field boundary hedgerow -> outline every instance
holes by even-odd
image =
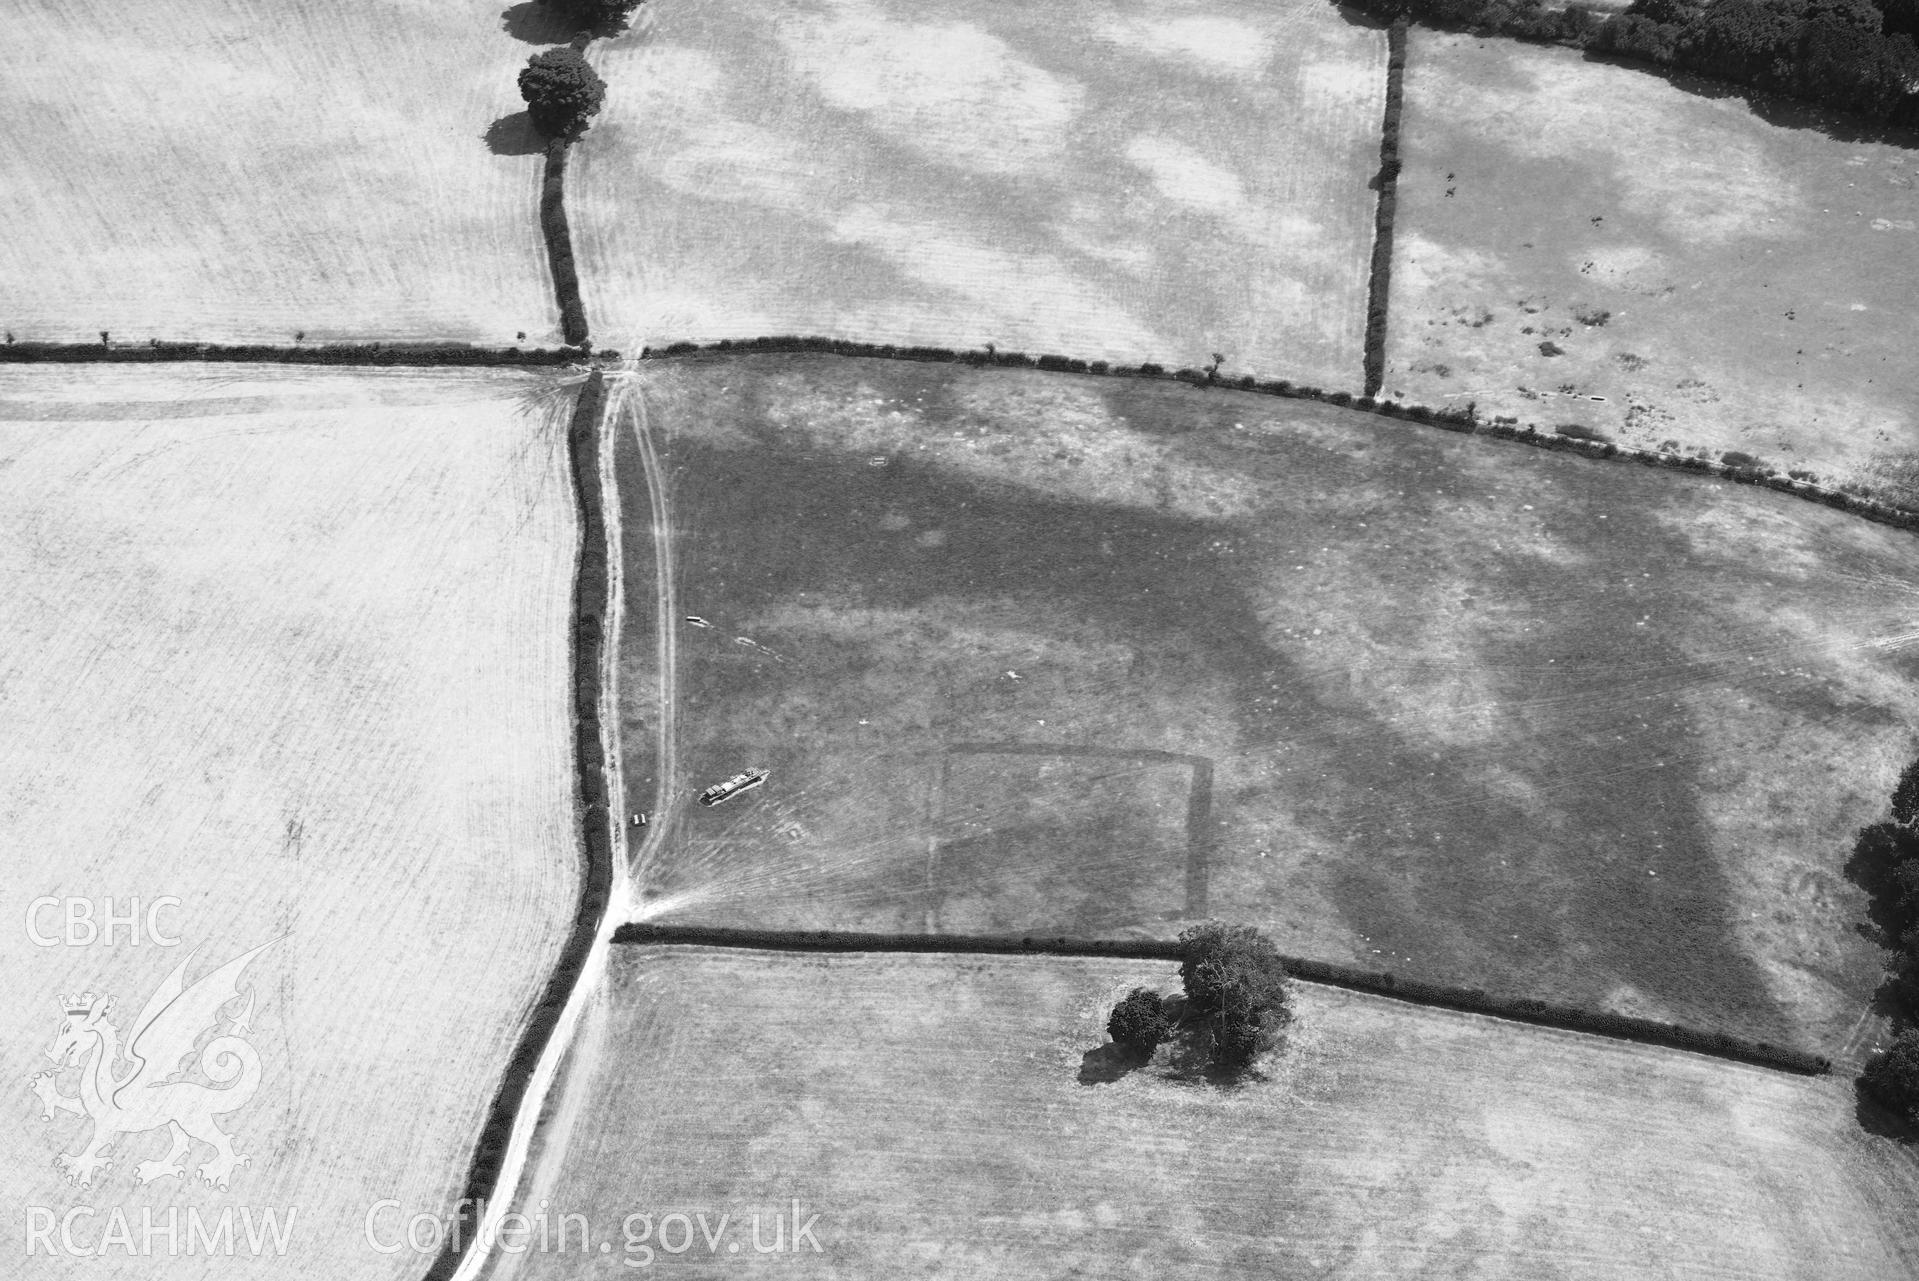
[[[1375,397],[1383,386],[1385,362],[1398,177],[1401,167],[1399,140],[1403,107],[1404,74],[1407,57],[1409,20],[1403,14],[1392,21],[1388,29],[1387,79],[1382,130],[1375,229],[1369,278],[1369,294],[1363,358],[1363,395]]]
[[[541,189],[540,220],[562,324],[562,336],[567,344],[583,350],[591,350],[590,336],[565,206],[565,178],[568,162],[568,150],[580,135],[575,132],[550,138],[546,147]],[[567,46],[582,56],[591,42],[591,33],[581,32]]]
[[[1222,379],[1205,370],[1184,368],[1169,372],[1161,364],[1120,365],[1048,354],[1035,357],[1022,352],[958,350],[923,346],[904,347],[824,337],[776,336],[697,343],[684,341],[640,351],[641,361],[761,354],[809,354],[1025,369],[1106,377],[1179,381],[1201,389],[1213,388],[1319,402],[1463,434],[1483,436],[1603,460],[1629,461],[1774,490],[1896,528],[1919,530],[1919,510],[1895,506],[1858,493],[1836,490],[1755,467],[1736,465],[1656,450],[1643,450],[1510,421],[1485,421],[1473,410],[1443,409],[1320,389],[1283,380],[1259,380],[1250,374]]]
[[[582,386],[569,423],[567,442],[580,529],[580,549],[576,562],[572,611],[572,675],[578,814],[584,844],[585,870],[571,928],[550,976],[504,1072],[476,1144],[457,1212],[462,1222],[425,1276],[425,1281],[448,1281],[460,1265],[465,1247],[477,1239],[477,1217],[496,1192],[511,1131],[536,1068],[585,965],[611,897],[614,841],[601,713],[607,621],[611,605],[610,549],[600,463],[606,393],[603,373],[595,369]]]
[[[1831,1060],[1807,1052],[1718,1033],[1611,1013],[1398,978],[1394,974],[1282,955],[1288,974],[1299,980],[1405,1002],[1600,1037],[1664,1047],[1800,1075],[1815,1076],[1830,1073]],[[1183,945],[1176,940],[1071,938],[1062,936],[966,935],[780,930],[637,923],[622,925],[612,937],[615,945],[697,945],[758,950],[815,952],[941,953],[983,955],[1040,955],[1176,961],[1183,958]]]
[[[647,361],[757,354],[807,354],[1026,369],[1094,376],[1181,381],[1201,389],[1214,387],[1282,398],[1311,400],[1469,435],[1479,435],[1592,458],[1631,461],[1774,490],[1895,528],[1919,530],[1919,510],[1881,502],[1862,493],[1833,489],[1757,467],[1715,462],[1695,456],[1634,448],[1510,421],[1484,421],[1474,412],[1333,392],[1284,380],[1260,380],[1249,374],[1229,379],[1199,368],[1168,369],[1152,362],[1131,366],[1061,356],[868,343],[826,337],[770,336],[643,348],[638,357]],[[492,367],[549,367],[590,362],[600,368],[620,360],[620,351],[584,348],[491,348],[462,344],[232,345],[152,342],[147,345],[12,343],[0,345],[0,363],[270,363],[375,367],[487,366]]]
[[[561,313],[563,339],[570,345],[583,350],[590,349],[590,339],[564,202],[564,188],[568,149],[572,139],[557,136],[547,143],[540,201],[540,218],[557,300]]]
[[[124,344],[10,342],[0,346],[0,363],[167,363],[196,361],[214,363],[279,363],[301,365],[387,366],[554,366],[577,362],[589,355],[584,347],[530,348],[406,342],[378,342],[310,345],[232,344],[165,342],[155,340],[143,345]],[[609,359],[619,356],[617,352],[600,353]]]

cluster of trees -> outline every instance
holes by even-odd
[[[1113,1041],[1142,1058],[1149,1057],[1163,1041],[1183,1032],[1191,1035],[1211,1066],[1232,1072],[1247,1067],[1260,1052],[1271,1047],[1291,1018],[1285,965],[1275,945],[1254,927],[1207,922],[1181,933],[1184,1009],[1179,1011],[1152,989],[1135,988],[1111,1011],[1107,1030]]]
[[[1860,851],[1878,894],[1882,922],[1897,941],[1897,958],[1888,990],[1903,1017],[1890,1047],[1870,1061],[1859,1081],[1868,1092],[1915,1124],[1919,1124],[1919,760],[1915,760],[1902,774],[1892,796],[1892,820],[1867,829],[1861,836]]]
[[[1361,7],[1386,16],[1409,14],[1439,25],[1564,43],[1687,70],[1848,111],[1881,121],[1919,125],[1919,0],[1687,0],[1635,0],[1628,10],[1603,17],[1577,7],[1549,11],[1540,0],[1355,0]]]
[[[1868,0],[1636,0],[1629,10],[1601,25],[1595,32],[1594,47],[1677,67],[1874,118],[1912,122],[1919,107],[1919,50],[1911,35],[1912,0],[1905,0],[1898,17],[1891,17]]]

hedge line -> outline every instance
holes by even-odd
[[[1403,83],[1407,49],[1408,20],[1403,16],[1395,19],[1388,30],[1389,53],[1387,83],[1381,145],[1381,163],[1377,179],[1379,188],[1369,282],[1369,299],[1364,344],[1364,395],[1375,397],[1383,385],[1397,184],[1401,163],[1399,139],[1403,106]]]
[[[11,343],[0,345],[0,363],[160,363],[189,361],[374,366],[538,366],[561,365],[580,360],[588,353],[580,348],[484,348],[468,344],[388,343],[297,345],[174,343],[154,341],[145,346],[109,346],[102,344]],[[617,351],[602,354],[616,358]]]
[[[473,1155],[460,1208],[460,1231],[447,1233],[447,1243],[425,1276],[427,1281],[448,1281],[476,1236],[475,1208],[494,1197],[515,1115],[590,951],[610,899],[614,820],[607,807],[607,771],[600,736],[601,674],[610,601],[609,554],[600,467],[600,447],[605,394],[603,373],[595,369],[581,389],[568,430],[568,445],[581,537],[573,600],[574,640],[572,671],[576,725],[576,771],[586,858],[573,924],[555,967],[504,1072]]]
[[[1830,1071],[1830,1060],[1792,1048],[1622,1015],[1398,978],[1392,974],[1294,957],[1282,957],[1289,974],[1301,980],[1421,1004],[1633,1042],[1668,1047],[1805,1075],[1819,1075]],[[780,951],[993,954],[1033,954],[1163,960],[1181,960],[1182,944],[1172,940],[1103,940],[1048,936],[893,934],[847,932],[763,930],[631,923],[616,930],[615,944],[692,944]]]
[[[1211,386],[1327,401],[1339,405],[1353,405],[1357,399],[1347,392],[1329,392],[1283,380],[1262,382],[1250,375],[1222,379],[1200,368],[1181,368],[1170,372],[1160,364],[1148,362],[1136,366],[1047,354],[1037,356],[995,349],[965,350],[928,346],[901,346],[815,336],[780,335],[741,339],[723,339],[708,343],[676,342],[660,348],[643,348],[640,359],[658,360],[693,355],[752,353],[801,353],[962,364],[989,367],[1022,368],[1099,376],[1170,379],[1200,386]]]
[[[564,181],[567,164],[568,140],[555,137],[548,142],[541,194],[540,217],[562,321],[563,338],[570,345],[584,347],[589,345],[589,335],[564,203]]]
[[[1434,408],[1322,389],[1281,379],[1265,380],[1252,377],[1211,379],[1200,369],[1182,369],[1169,374],[1163,365],[1114,365],[1102,360],[1079,360],[1066,356],[1032,356],[1016,351],[956,351],[949,347],[899,347],[840,338],[810,338],[782,335],[766,338],[724,338],[712,343],[678,342],[641,351],[641,360],[667,360],[682,356],[783,352],[988,366],[1005,369],[1037,369],[1114,378],[1157,378],[1323,403],[1454,431],[1601,458],[1618,458],[1776,490],[1899,529],[1919,529],[1919,512],[1753,467],[1738,467],[1691,457],[1540,430],[1537,425],[1482,421],[1471,410]]]

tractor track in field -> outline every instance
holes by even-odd
[[[656,790],[655,817],[650,821],[647,838],[633,858],[632,871],[636,878],[649,859],[663,846],[677,825],[681,807],[677,746],[677,665],[678,611],[670,501],[647,414],[644,395],[636,374],[630,367],[620,374],[619,408],[632,407],[634,437],[639,450],[647,486],[655,559],[655,605],[657,624],[660,711],[657,744],[659,782]]]

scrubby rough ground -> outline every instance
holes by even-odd
[[[654,1265],[716,1266],[807,1277],[1034,1276],[1472,1276],[1534,1281],[1686,1275],[1877,1281],[1919,1268],[1919,1175],[1909,1154],[1859,1131],[1845,1085],[1303,986],[1297,1024],[1260,1076],[1238,1089],[1211,1088],[1160,1059],[1124,1075],[1103,1043],[1106,1010],[1136,983],[1177,990],[1175,965],[1056,958],[765,954],[681,947],[617,952],[604,1043],[615,1069],[595,1076],[550,1202],[588,1219],[587,1247],[632,1260],[621,1219],[649,1214]],[[579,1227],[565,1252],[531,1249],[502,1275],[535,1278],[581,1276]],[[793,1241],[793,1202],[813,1225],[819,1251]],[[753,1215],[768,1246],[780,1215],[787,1250],[753,1252]]]
[[[251,4],[241,0],[41,4],[28,0],[0,5],[0,17],[15,53],[0,91],[0,325],[24,340],[93,341],[105,329],[115,341],[288,342],[359,338],[514,343],[524,330],[528,346],[558,342],[558,319],[535,211],[541,160],[515,89],[514,72],[532,46],[502,29],[501,0]]]
[[[882,342],[1055,351],[1082,358],[1203,364],[1220,352],[1228,367],[1357,391],[1384,80],[1385,36],[1316,1],[1036,4],[1004,0],[931,6],[906,0],[718,0],[647,8],[631,34],[595,45],[592,55],[611,87],[605,113],[575,155],[568,197],[595,338],[624,350],[682,340],[801,332]]]
[[[239,1205],[296,1214],[286,1253],[248,1261],[253,1276],[417,1277],[426,1259],[373,1253],[362,1234],[368,1208],[390,1196],[412,1213],[449,1214],[506,1060],[571,924],[578,887],[570,728],[568,608],[577,535],[564,443],[572,393],[545,374],[313,373],[210,365],[155,370],[72,366],[0,371],[0,700],[0,864],[7,868],[0,993],[0,1192],[18,1242],[25,1207],[94,1207],[74,1235],[91,1246],[123,1209],[139,1242],[143,1213],[197,1207],[210,1224]],[[171,969],[194,953],[188,979],[269,942],[242,980],[255,999],[250,1039],[263,1064],[258,1093],[219,1123],[250,1161],[223,1192],[170,1177],[137,1187],[133,1167],[167,1151],[164,1131],[122,1137],[92,1188],[65,1185],[51,1162],[86,1139],[87,1119],[59,1112],[47,1123],[27,1084],[61,1026],[63,994],[111,993],[122,1035]],[[37,947],[26,934],[27,905],[40,896],[110,901],[116,914],[168,894],[182,900],[157,918],[177,947],[137,944]],[[233,1259],[167,1251],[161,1236],[151,1252],[113,1249],[70,1266],[91,1275],[148,1278],[210,1276]],[[37,912],[39,932],[61,937],[62,908]]]
[[[1845,126],[1800,106],[1768,106],[1764,114],[1708,82],[1675,83],[1642,70],[1588,61],[1570,50],[1414,30],[1407,78],[1386,388],[1426,404],[1476,402],[1482,411],[1541,424],[1587,423],[1634,445],[1749,454],[1780,470],[1809,470],[1830,484],[1862,482],[1886,498],[1919,503],[1918,324],[1913,305],[1919,280],[1919,136],[1844,142],[1827,131]]]
[[[1186,896],[1188,772],[1157,763],[949,753],[956,743],[1187,753],[1215,763],[1206,845],[1210,913],[1265,925],[1290,953],[1824,1047],[1847,1036],[1879,978],[1882,955],[1856,932],[1865,902],[1842,875],[1855,829],[1880,817],[1916,720],[1911,536],[1767,491],[1475,439],[1302,402],[1170,384],[826,357],[774,356],[649,363],[640,390],[670,483],[681,604],[712,627],[680,626],[681,828],[641,880],[650,913],[672,921],[816,928],[1002,930],[1169,936],[1198,912]],[[773,771],[765,787],[706,810],[690,792],[751,766]],[[647,649],[628,651],[625,690],[655,688]],[[651,768],[636,756],[626,770],[635,809],[651,804]],[[627,742],[646,742],[654,713],[642,700],[628,704]]]

